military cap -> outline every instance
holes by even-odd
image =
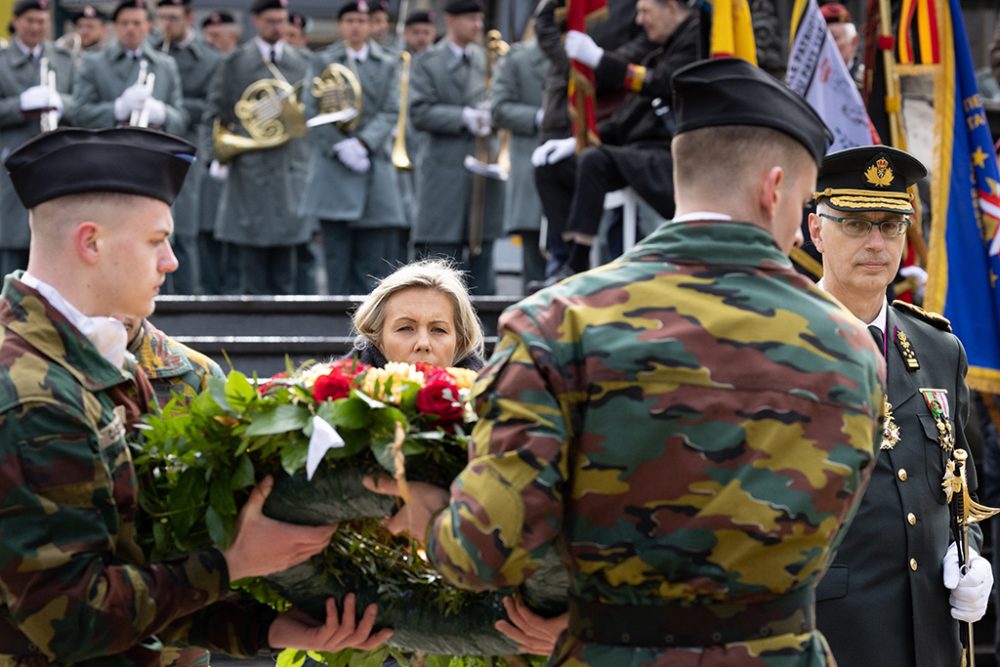
[[[276,9],[287,9],[288,5],[287,0],[254,0],[251,10],[251,14],[259,14],[265,11]]]
[[[444,12],[450,15],[458,15],[472,13],[484,13],[483,3],[479,0],[450,0],[445,7]]]
[[[221,11],[214,11],[207,16],[201,23],[202,28],[210,26],[232,24],[236,23],[234,16],[229,12],[219,10]]]
[[[833,139],[832,135],[819,116],[803,98],[759,68],[740,58],[722,58],[696,62],[682,68],[676,72],[672,80],[673,92],[673,110],[676,126],[675,135],[696,129],[720,126],[756,126],[769,128],[785,134],[798,141],[819,165]]]
[[[382,12],[388,14],[389,10],[388,2],[385,0],[372,0],[369,4],[369,13]]]
[[[82,19],[98,19],[104,22],[108,22],[109,18],[106,14],[96,7],[92,5],[85,5],[73,18],[74,23],[75,23]]]
[[[190,7],[192,3],[192,0],[159,0],[158,5],[160,7],[167,6],[186,7]]]
[[[14,5],[13,12],[13,16],[18,17],[28,11],[36,10],[39,11],[48,11],[50,6],[49,0],[20,0]]]
[[[122,0],[116,7],[112,15],[112,20],[116,21],[121,11],[128,9],[138,9],[145,10],[148,14],[149,8],[149,4],[147,0]]]
[[[408,26],[416,24],[429,23],[433,23],[433,19],[429,11],[416,11],[408,16],[405,21],[405,26]]]
[[[115,192],[146,196],[172,204],[181,188],[196,151],[195,147],[183,140],[162,132],[140,128],[123,127],[97,130],[73,128],[64,128],[40,135],[14,151],[4,162],[14,187],[25,208],[30,209],[42,203],[62,196],[91,192]]]
[[[308,20],[303,14],[297,13],[289,13],[288,21],[292,25],[304,31],[306,30]]]
[[[341,6],[337,14],[337,19],[338,21],[345,15],[349,13],[358,13],[369,14],[370,10],[368,3],[364,0],[357,0],[348,2]]]
[[[907,189],[928,174],[925,166],[915,157],[903,151],[888,146],[872,145],[843,150],[826,156],[820,168],[817,181],[818,187],[815,197],[838,211],[879,211],[909,214],[913,213],[912,198]]]
[[[840,23],[852,23],[852,18],[848,9],[842,4],[838,2],[831,2],[821,6],[820,10],[827,24]]]

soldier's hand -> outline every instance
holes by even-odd
[[[564,47],[567,55],[570,59],[575,60],[591,68],[597,67],[605,51],[587,34],[576,30],[572,30],[567,33]]]
[[[349,648],[364,650],[373,650],[389,639],[394,631],[390,629],[384,629],[373,635],[372,631],[377,615],[377,605],[368,605],[360,621],[356,622],[355,595],[352,593],[345,596],[343,617],[339,616],[336,602],[331,598],[327,600],[325,623],[319,624],[309,616],[293,610],[280,615],[272,622],[268,632],[268,642],[271,648],[288,648],[329,652],[335,652]]]
[[[532,611],[520,597],[507,596],[503,598],[503,603],[510,621],[499,621],[494,625],[498,631],[516,643],[520,652],[534,655],[551,656],[554,652],[558,638],[568,628],[568,613],[547,619]]]
[[[20,93],[19,99],[20,111],[38,111],[53,108],[53,105],[50,100],[50,92],[47,86],[36,85],[28,88]]]
[[[949,600],[952,617],[959,621],[974,622],[979,621],[985,614],[989,603],[993,580],[992,566],[972,548],[969,552],[969,562],[963,570],[958,563],[958,548],[956,543],[951,543],[943,561],[943,577],[945,587],[952,591]]]
[[[395,535],[406,533],[421,543],[425,542],[427,529],[433,516],[449,504],[449,491],[430,484],[410,481],[407,485],[409,498],[395,515],[385,521],[386,528]],[[370,491],[384,495],[402,496],[398,483],[390,479],[377,479],[366,475],[362,483]]]
[[[572,137],[558,139],[552,139],[548,140],[534,150],[531,156],[531,161],[534,167],[541,167],[547,165],[555,164],[571,156],[576,150],[576,140]]]
[[[273,480],[269,475],[257,485],[240,513],[233,542],[224,553],[228,568],[230,581],[256,576],[261,576],[285,570],[308,559],[326,547],[337,526],[299,526],[270,519],[263,514],[263,506],[273,486]]]
[[[128,118],[132,111],[141,109],[150,95],[149,91],[137,84],[128,88],[114,101],[113,110],[116,119],[120,120],[124,120]]]

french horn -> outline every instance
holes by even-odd
[[[360,120],[363,100],[361,84],[355,72],[345,65],[338,63],[332,63],[324,69],[320,75],[312,79],[310,91],[318,103],[318,114],[307,122],[308,127],[313,127],[334,122],[344,131],[349,132],[356,128]]]
[[[262,79],[249,84],[234,107],[234,112],[247,137],[224,127],[218,117],[213,124],[213,147],[216,160],[222,165],[246,152],[270,149],[284,145],[294,138],[304,136],[306,131],[304,107],[298,99],[299,86],[280,79]]]

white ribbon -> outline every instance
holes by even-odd
[[[345,442],[333,426],[319,416],[314,416],[312,421],[313,431],[309,444],[306,466],[307,479],[311,480],[324,456],[331,449],[345,447]]]

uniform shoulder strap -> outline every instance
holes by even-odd
[[[950,321],[942,315],[938,313],[928,311],[913,304],[899,300],[894,300],[892,306],[898,309],[930,324],[936,328],[950,333],[952,329]]]

